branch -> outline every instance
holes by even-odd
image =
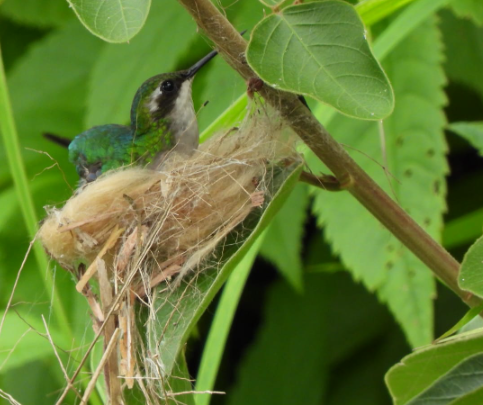
[[[287,123],[336,177],[341,187],[346,189],[392,233],[425,264],[469,306],[475,306],[481,301],[471,294],[460,289],[457,280],[460,265],[449,253],[428,234],[361,169],[300,101],[297,95],[277,90],[265,85],[259,91],[268,103],[278,110]],[[229,22],[209,0],[178,0],[193,17],[197,24],[213,42],[224,59],[247,81],[257,77],[245,60],[246,42]]]

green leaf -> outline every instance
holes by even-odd
[[[268,185],[271,190],[266,194],[273,196],[265,210],[254,210],[243,223],[242,229],[232,234],[233,241],[229,237],[220,253],[220,268],[206,270],[183,281],[175,291],[162,291],[153,304],[156,312],[156,321],[149,336],[150,352],[155,353],[158,347],[162,346],[159,360],[163,366],[163,370],[169,375],[175,363],[176,358],[181,348],[188,337],[191,330],[232,271],[244,256],[261,232],[279,209],[298,180],[300,173],[301,165],[294,165],[285,168],[276,169],[272,182]]]
[[[445,68],[450,79],[455,82],[463,84],[477,91],[483,100],[483,82],[481,79],[481,66],[483,66],[483,27],[477,27],[468,20],[458,19],[451,13],[443,10],[440,14],[441,16],[441,27],[443,34],[447,58],[446,56]]]
[[[419,0],[408,6],[393,19],[387,27],[375,40],[373,44],[373,48],[374,54],[378,60],[382,61],[404,40],[423,22],[441,8],[452,0]],[[337,112],[328,105],[318,104],[313,110],[315,116],[327,126]],[[389,2],[385,0],[374,0],[374,13],[380,7],[381,10],[388,10],[394,2]],[[360,12],[362,19],[371,18],[372,9],[365,13],[363,10],[366,3],[363,2],[356,5],[356,9]],[[368,0],[367,5],[372,4],[371,0]]]
[[[133,38],[142,28],[148,15],[151,3],[151,0],[106,0],[102,1],[92,0],[67,0],[84,26],[93,34],[106,41],[116,43],[126,42]]]
[[[230,123],[230,125],[238,124],[244,117],[246,110],[243,105],[247,105],[246,88],[246,84],[234,70],[219,56],[205,68],[199,72],[194,80],[193,87],[193,98],[195,109],[199,112],[197,117],[200,130],[203,130],[217,121],[227,112]],[[236,111],[226,108],[236,101],[239,102],[240,119],[233,121],[231,117]],[[230,128],[219,121],[217,128],[229,129]],[[206,101],[209,101],[206,107],[201,107]]]
[[[189,392],[194,391],[191,382],[191,378],[186,361],[185,355],[182,351],[178,356],[173,374],[169,380],[166,388],[170,390],[170,392],[175,394],[183,392]],[[166,404],[167,405],[177,405],[181,404],[188,405],[195,405],[195,399],[193,394],[184,394],[182,395],[177,395],[170,397]]]
[[[23,25],[30,25],[40,27],[48,27],[64,25],[67,21],[73,17],[73,13],[69,9],[68,5],[66,1],[50,0],[6,0],[0,9],[1,14]]]
[[[467,252],[462,262],[458,280],[459,286],[463,289],[471,292],[483,298],[483,280],[482,276],[483,264],[483,237],[480,237],[470,248]]]
[[[8,79],[14,113],[19,134],[23,146],[38,150],[47,150],[66,172],[71,174],[74,180],[75,169],[68,162],[65,149],[52,145],[40,135],[46,131],[72,137],[84,130],[82,121],[85,108],[86,92],[86,83],[92,66],[98,56],[102,42],[88,34],[74,19],[70,24],[54,32],[32,46],[10,72]],[[47,157],[31,151],[22,150],[23,159],[32,172],[36,174],[53,163]],[[6,173],[6,168],[3,164],[0,168],[0,178]],[[0,148],[0,159],[5,160],[4,148]],[[63,179],[59,172],[59,184]]]
[[[440,341],[463,329],[466,326],[483,310],[483,302],[481,304],[475,307],[469,309],[463,317],[452,327],[436,340],[436,342]]]
[[[445,405],[454,404],[454,400],[465,398],[466,394],[471,394],[474,390],[483,388],[483,375],[481,371],[483,367],[483,352],[470,357],[461,362],[420,395],[411,400],[407,405]]]
[[[386,381],[395,405],[413,404],[436,404],[440,405],[457,403],[461,404],[466,402],[453,402],[445,400],[445,396],[452,400],[468,393],[481,385],[481,368],[481,358],[483,354],[483,336],[481,330],[479,332],[459,335],[449,339],[443,343],[426,347],[403,358],[401,362],[390,369],[386,376]],[[429,401],[430,392],[435,401]]]
[[[453,402],[452,401],[451,405],[477,405],[483,403],[483,388],[480,388],[464,396],[459,398]]]
[[[200,141],[202,142],[208,139],[212,136],[218,131],[225,130],[231,126],[239,124],[243,119],[246,113],[248,102],[247,96],[245,92],[236,100],[205,129],[200,135]]]
[[[176,70],[176,63],[180,55],[178,50],[186,48],[196,34],[196,27],[192,20],[177,2],[155,2],[143,31],[128,44],[106,46],[97,61],[91,78],[86,123],[86,127],[111,123],[125,124],[129,122],[129,115],[131,104],[137,89],[146,79],[160,73]],[[169,25],[169,35],[166,35],[166,29]]]
[[[475,23],[479,25],[483,25],[483,2],[480,0],[453,0],[451,3],[451,7],[455,14],[461,18],[471,18]]]
[[[483,122],[457,122],[449,124],[447,128],[456,133],[466,139],[473,147],[477,149],[480,155],[483,156]]]
[[[433,15],[441,8],[452,0],[420,0],[410,5],[395,17],[387,28],[379,35],[374,43],[374,52],[379,60],[383,60],[388,53],[398,44],[404,39],[416,28],[428,18]]]
[[[483,208],[482,208],[457,218],[445,224],[443,235],[443,245],[447,248],[451,248],[472,242],[483,234]]]
[[[301,258],[301,254],[304,231],[304,227],[307,217],[307,209],[309,198],[307,187],[305,184],[298,184],[293,191],[280,211],[271,222],[267,230],[261,249],[261,254],[267,259],[275,265],[280,272],[295,289],[300,292],[303,288],[302,280],[303,272]]]
[[[266,230],[254,243],[235,268],[229,278],[224,288],[204,347],[197,378],[195,391],[213,391],[214,385],[228,336],[240,298],[249,274],[266,233]],[[210,395],[197,396],[197,405],[208,405],[210,402]]]
[[[374,57],[367,41],[365,29],[357,13],[352,6],[344,2],[331,0],[320,2],[315,2],[288,7],[278,14],[272,14],[260,22],[254,29],[247,51],[247,61],[262,79],[274,87],[310,96],[329,104],[344,114],[359,118],[373,120],[384,118],[392,112],[394,105],[393,91],[385,74],[378,62]]]
[[[340,116],[334,118],[328,129],[342,144],[349,145],[351,154],[366,172],[397,200],[404,209],[435,238],[439,239],[442,226],[442,215],[445,209],[445,176],[447,169],[445,154],[447,149],[443,132],[445,119],[441,109],[446,100],[442,89],[446,81],[440,65],[442,59],[441,44],[434,18],[419,27],[387,57],[385,66],[392,81],[398,103],[393,115],[384,122],[386,164],[384,160],[378,127],[375,123],[353,120]],[[376,291],[380,299],[387,304],[402,327],[411,345],[419,346],[432,340],[432,299],[435,293],[433,277],[426,267],[348,193],[330,193],[315,189],[314,211],[320,225],[325,225],[325,235],[346,266],[357,280],[361,280],[369,290]],[[328,171],[309,157],[314,172]],[[391,174],[387,173],[379,164],[386,165]]]
[[[285,3],[289,1],[287,0],[259,0],[262,4],[268,7],[275,8],[280,7]]]
[[[264,323],[261,327],[256,340],[243,361],[235,388],[228,397],[228,405],[259,405],[266,404],[289,405],[297,404],[312,405],[321,404],[327,387],[328,359],[328,348],[327,339],[328,333],[327,313],[330,291],[327,279],[319,274],[314,274],[306,277],[306,287],[303,294],[296,293],[285,283],[279,282],[272,287],[265,305]]]
[[[17,402],[1,401],[2,405],[20,404],[24,405],[47,404],[52,404],[52,393],[57,392],[63,387],[59,382],[60,380],[58,374],[62,372],[55,362],[57,360],[53,358],[51,359],[39,359],[25,364],[14,369],[9,369],[7,373],[1,378],[1,389],[13,397]],[[72,393],[67,396],[63,402],[67,404],[72,404],[76,402],[75,395]],[[65,376],[61,375],[63,384],[65,382]],[[92,401],[89,405],[95,405]],[[1,394],[0,398],[4,398]]]
[[[414,1],[414,0],[362,0],[355,6],[362,19],[366,25],[373,25],[375,22],[379,21],[389,15],[393,14],[397,10],[402,7]]]
[[[22,318],[12,310],[6,315],[4,329],[0,341],[0,369],[3,374],[14,368],[25,364],[29,362],[53,356],[54,352],[51,345],[46,336],[41,336],[37,333],[46,333],[41,318],[27,313],[21,313]],[[67,348],[70,347],[70,343],[65,335],[55,328],[49,327],[49,331],[56,344]],[[4,315],[3,310],[0,314],[0,320]]]

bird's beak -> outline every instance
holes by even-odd
[[[185,75],[186,79],[190,79],[191,78],[197,73],[199,69],[212,59],[213,57],[217,55],[218,51],[214,50],[211,52],[196,63],[190,68],[186,71]]]

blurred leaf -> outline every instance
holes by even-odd
[[[383,70],[373,55],[366,38],[366,31],[358,15],[352,6],[343,2],[329,0],[298,5],[285,8],[281,13],[270,15],[259,23],[254,30],[247,51],[247,61],[262,79],[274,87],[310,96],[329,104],[344,114],[359,118],[373,120],[384,118],[392,112],[394,105],[394,100],[392,88]]]
[[[79,19],[90,32],[106,41],[117,43],[126,42],[133,38],[142,28],[146,20],[151,4],[151,0],[105,0],[100,2],[97,0],[68,0],[69,4],[74,10]]]
[[[466,327],[476,317],[477,317],[480,312],[483,311],[483,303],[476,306],[469,309],[466,313],[460,320],[441,336],[434,342],[440,341],[456,333]]]
[[[32,43],[41,39],[45,36],[48,30],[35,27],[29,27],[13,22],[0,14],[0,40],[2,48],[2,55],[6,71],[8,75],[10,69],[15,63],[26,51]]]
[[[172,376],[169,380],[166,388],[172,393],[190,392],[194,390],[191,381],[191,377],[189,373],[184,353],[182,351],[178,356],[176,362],[176,366]],[[186,405],[195,405],[195,400],[193,394],[185,394],[183,395],[177,395],[170,398],[166,403],[166,405],[177,405],[181,404]]]
[[[266,235],[266,230],[257,239],[235,268],[229,277],[221,295],[205,344],[199,368],[195,389],[197,391],[213,391],[216,379],[223,354],[236,310],[238,306],[241,294],[245,286],[249,274],[258,253],[260,246]],[[211,398],[207,394],[197,398],[197,405],[208,405]]]
[[[330,349],[326,354],[328,361],[332,367],[350,362],[354,353],[359,351],[366,352],[366,347],[386,334],[388,328],[392,328],[395,323],[390,316],[389,311],[378,302],[376,297],[370,294],[362,285],[355,283],[350,274],[346,272],[331,273],[314,276],[324,277],[326,287],[321,290],[326,292],[326,298],[329,306],[327,314],[327,345]],[[342,380],[338,383],[344,388],[346,382]],[[393,341],[397,340],[393,335]],[[317,308],[313,309],[321,311]]]
[[[391,22],[388,26],[377,38],[374,42],[374,53],[377,57],[381,61],[403,40],[426,20],[434,15],[439,9],[448,4],[452,0],[419,0],[410,5],[398,14]]]
[[[415,404],[446,404],[461,403],[448,401],[441,397],[442,393],[450,399],[454,399],[477,388],[480,383],[475,380],[481,379],[481,357],[483,353],[483,336],[481,332],[458,335],[440,344],[428,346],[405,357],[401,362],[390,369],[386,376],[386,381],[394,401],[394,405]],[[435,402],[430,402],[429,397],[423,400],[431,392]],[[465,367],[470,367],[464,372]]]
[[[483,234],[483,208],[482,208],[457,218],[445,224],[443,235],[443,245],[447,248],[451,248],[472,242]]]
[[[293,191],[282,208],[271,222],[267,230],[261,249],[261,254],[267,259],[275,265],[280,272],[295,289],[300,292],[303,288],[302,278],[303,272],[301,258],[301,253],[304,234],[304,228],[307,217],[307,208],[309,200],[308,189],[305,184],[299,183]]]
[[[209,101],[207,107],[197,108],[198,113],[198,122],[200,130],[203,130],[213,122],[221,117],[227,111],[231,109],[227,108],[234,102],[239,99],[246,89],[246,84],[234,70],[219,56],[198,73],[194,81],[193,88],[193,99],[196,107],[201,106],[207,101]],[[240,122],[245,114],[246,109],[243,104],[246,106],[246,96],[244,101],[240,101],[241,118],[235,122],[237,124]],[[217,126],[217,129],[225,131],[231,128],[222,124]],[[233,121],[230,120],[230,125],[233,125]]]
[[[345,362],[337,364],[335,368],[331,368],[331,376],[337,376],[331,379],[329,395],[324,405],[385,405],[392,404],[387,388],[384,383],[383,378],[389,367],[402,356],[407,353],[408,349],[404,341],[404,337],[395,331],[395,326],[389,316],[381,331],[349,357]],[[350,312],[358,313],[354,306]],[[379,315],[376,311],[373,319]],[[346,335],[345,340],[350,340],[346,338],[353,335]],[[372,321],[368,321],[368,326]]]
[[[377,22],[389,15],[393,14],[397,10],[402,7],[410,3],[415,0],[361,0],[355,7],[362,19],[366,25],[372,25]]]
[[[51,150],[51,155],[59,162],[60,166],[74,175],[75,171],[74,167],[68,163],[66,150],[56,146],[43,139],[41,134],[47,131],[71,137],[83,130],[82,118],[85,110],[86,82],[92,66],[98,56],[102,42],[90,35],[75,21],[54,32],[32,46],[11,71],[8,82],[17,126],[22,145],[37,150]],[[23,158],[31,173],[37,173],[52,163],[47,157],[27,150]],[[6,166],[0,166],[0,179],[6,172]],[[0,159],[5,160],[5,150],[0,147]],[[59,173],[59,184],[63,178]]]
[[[55,359],[49,359],[39,359],[25,364],[16,368],[8,370],[1,380],[1,386],[3,390],[13,396],[21,405],[28,405],[51,404],[55,403],[56,396],[52,394],[57,391],[60,387],[56,373],[58,366]],[[72,404],[76,401],[73,393],[68,395],[64,402],[66,404]],[[9,402],[1,402],[3,404],[9,404]],[[66,380],[62,377],[64,382]]]
[[[69,9],[68,5],[66,1],[52,0],[5,0],[0,9],[0,14],[1,14],[15,21],[24,25],[30,25],[40,27],[50,27],[63,25],[73,17],[73,13]]]
[[[228,405],[265,405],[269,404],[286,405],[300,404],[309,405],[321,404],[327,387],[328,367],[328,350],[327,339],[328,333],[327,314],[330,301],[330,291],[325,278],[318,274],[306,276],[306,286],[303,294],[297,294],[285,283],[279,282],[272,287],[265,305],[265,319],[257,338],[243,362],[240,371],[237,384],[228,397]]]
[[[21,366],[29,362],[55,355],[52,347],[46,336],[40,336],[39,333],[43,334],[46,332],[41,319],[26,312],[21,313],[22,320],[19,315],[12,310],[7,313],[5,320],[4,329],[0,341],[0,372],[7,373],[10,369]],[[66,342],[66,337],[55,328],[49,328],[49,331],[55,343],[65,347],[70,347],[70,342]],[[0,320],[4,314],[3,310],[0,314]]]
[[[476,24],[483,25],[483,2],[480,0],[455,0],[450,3],[452,9],[458,17],[463,18],[469,18],[473,20]]]
[[[266,201],[265,210],[253,210],[243,223],[241,228],[231,234],[220,251],[220,263],[219,268],[208,269],[182,281],[179,287],[172,291],[163,290],[153,303],[156,314],[156,322],[148,338],[151,352],[155,353],[158,347],[162,346],[159,359],[167,375],[169,375],[175,363],[176,358],[191,330],[232,271],[244,256],[255,240],[280,208],[297,182],[301,168],[301,164],[294,164],[288,167],[277,168],[269,187],[268,196],[273,196],[271,200]]]
[[[483,237],[480,237],[470,248],[467,252],[462,262],[458,278],[459,287],[483,298],[483,280],[482,276],[483,264]]]
[[[468,20],[458,19],[451,13],[443,10],[440,14],[442,23],[440,25],[442,30],[445,45],[446,55],[445,67],[448,77],[455,82],[463,84],[478,92],[483,100],[483,82],[481,79],[481,66],[483,66],[483,27],[477,27]]]
[[[385,388],[381,380],[388,365],[397,359],[401,342],[394,334],[387,338],[387,342],[395,343],[387,352],[381,349],[385,344],[388,328],[395,327],[387,310],[361,286],[354,283],[349,274],[340,272],[335,274],[325,273],[305,274],[304,283],[306,287],[302,293],[297,293],[286,284],[280,281],[272,285],[266,300],[262,322],[254,341],[243,356],[234,387],[228,391],[228,404],[318,404],[351,405],[355,404],[382,405],[387,403],[386,397],[382,402],[374,400],[385,394]],[[350,396],[356,400],[349,401]]]
[[[218,131],[224,131],[234,125],[238,125],[242,122],[243,118],[246,114],[248,102],[247,94],[243,94],[236,100],[203,131],[200,135],[200,141],[203,142],[208,139],[212,136]]]
[[[177,2],[155,2],[145,26],[141,33],[128,44],[114,45],[107,46],[97,59],[90,84],[90,91],[88,99],[88,108],[85,128],[110,123],[124,124],[129,122],[131,104],[136,91],[145,80],[157,74],[175,70],[180,50],[186,48],[196,33],[196,27],[190,16],[182,8]],[[169,27],[169,36],[165,31]]]
[[[445,186],[444,177],[447,172],[445,153],[447,149],[443,134],[445,120],[441,109],[446,100],[442,91],[445,80],[440,64],[442,59],[441,46],[435,20],[431,19],[419,27],[387,57],[385,66],[392,81],[398,102],[395,112],[384,123],[386,164],[376,123],[351,120],[341,116],[336,117],[329,126],[329,130],[342,143],[350,146],[351,154],[367,173],[392,195],[406,211],[434,237],[439,239],[442,226],[442,214],[445,209]],[[376,290],[381,300],[387,304],[404,330],[411,345],[417,346],[430,342],[432,337],[432,299],[434,295],[434,280],[427,268],[350,195],[342,193],[330,193],[315,189],[314,209],[320,225],[325,225],[325,235],[348,269],[371,290]],[[313,172],[327,171],[309,156]],[[387,173],[376,161],[382,161],[391,174]]]
[[[456,133],[467,140],[475,149],[477,149],[480,155],[483,156],[483,122],[456,122],[448,125],[448,129]]]
[[[5,232],[13,227],[18,226],[17,220],[21,215],[20,207],[17,202],[17,194],[14,187],[12,186],[6,188],[0,192],[0,207],[4,207],[0,212],[0,230]],[[46,190],[58,190],[59,181],[57,173],[50,173],[49,175],[45,175],[36,179],[34,182],[29,183],[29,190],[35,200],[46,202],[45,198]],[[58,194],[54,191],[50,196],[51,198]]]

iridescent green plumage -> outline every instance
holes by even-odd
[[[131,107],[131,126],[112,124],[96,126],[76,136],[69,146],[69,160],[75,165],[80,178],[88,182],[93,181],[101,174],[113,169],[132,164],[150,165],[157,168],[162,162],[166,153],[172,150],[180,153],[191,154],[198,147],[198,130],[195,113],[191,96],[191,83],[195,73],[207,62],[217,54],[215,50],[188,70],[154,76],[143,83],[137,91]]]

